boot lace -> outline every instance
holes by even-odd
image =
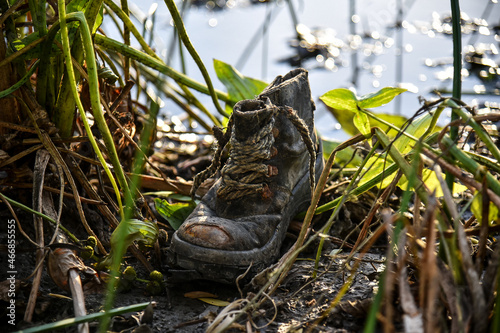
[[[231,143],[230,158],[222,170],[222,180],[217,195],[227,200],[232,200],[256,193],[261,193],[264,197],[269,190],[264,179],[275,174],[273,167],[263,162],[270,159],[272,154],[271,149],[274,143],[274,137],[272,133],[276,114],[284,114],[299,132],[310,156],[309,171],[311,194],[314,190],[315,184],[315,169],[316,151],[306,124],[291,107],[276,107],[270,121],[254,134],[242,141],[236,139],[233,129],[233,119],[231,114],[225,134],[218,126],[213,128],[218,145],[211,165],[205,170],[196,175],[193,181],[193,185],[190,196],[194,197],[197,189],[205,180],[211,177],[220,169],[222,153],[227,144]]]

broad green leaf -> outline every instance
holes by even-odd
[[[147,220],[142,221],[137,219],[132,219],[126,222],[122,221],[113,232],[110,239],[111,247],[111,251],[105,259],[98,264],[98,267],[108,267],[111,263],[118,244],[123,243],[127,249],[134,241],[146,246],[153,246],[157,239],[158,238],[159,230],[155,222]],[[126,238],[121,236],[126,235]]]
[[[253,99],[263,91],[267,87],[267,83],[262,81],[244,76],[232,66],[214,58],[214,68],[218,78],[226,86],[228,93],[233,105],[226,105],[226,111],[232,112],[232,108],[237,101],[248,99]]]
[[[476,192],[471,205],[471,210],[477,220],[481,223],[483,219],[482,214],[482,194],[476,191]],[[494,203],[490,201],[489,206],[488,223],[492,225],[496,225],[496,224],[500,223],[500,214],[499,209]]]
[[[66,11],[68,14],[72,12],[76,12],[80,11],[85,12],[85,10],[87,6],[89,1],[87,0],[72,0],[66,7]]]
[[[351,91],[347,89],[343,88],[338,88],[340,89],[335,89],[328,92],[319,97],[325,104],[331,108],[339,110],[345,110],[355,112],[358,110],[358,106],[357,102],[358,102],[356,95]]]
[[[429,127],[433,116],[429,113],[427,113],[415,119],[406,129],[405,132],[413,136],[418,139],[422,136]],[[401,154],[405,154],[409,152],[413,147],[415,145],[415,141],[409,138],[405,135],[401,135],[394,143],[395,148],[399,150]]]
[[[424,184],[428,187],[431,192],[435,191],[436,197],[441,197],[444,195],[439,181],[436,174],[433,170],[427,169],[422,170],[422,177]],[[466,186],[459,184],[455,182],[453,185],[453,189],[452,194],[456,194],[464,192],[467,188]],[[403,175],[397,185],[399,188],[406,190],[408,189],[408,179]],[[442,174],[442,177],[445,178],[445,174]],[[414,189],[409,189],[412,190]]]
[[[383,113],[374,113],[372,110],[372,114],[374,114],[379,118],[399,128],[402,128],[407,121],[409,119],[405,117],[400,115],[395,115]],[[382,129],[387,133],[389,137],[394,137],[398,133],[397,132],[378,120],[370,117],[370,122],[372,126],[381,128]]]
[[[104,6],[101,6],[101,7],[95,21],[94,25],[92,29],[92,34],[95,34],[97,30],[101,25],[103,21],[104,13]]]
[[[16,39],[12,41],[9,45],[10,46],[7,51],[7,55],[10,55],[15,52],[19,51],[28,46],[39,39],[39,32],[34,32],[21,39]],[[33,48],[21,55],[20,58],[24,60],[29,59],[40,58],[40,51],[42,43],[37,45]],[[60,53],[60,49],[54,44],[51,51],[54,54]]]
[[[342,166],[351,167],[356,167],[360,165],[363,159],[358,153],[357,155],[355,151],[352,147],[348,147],[336,153],[335,159],[335,163]],[[323,147],[323,154],[325,159],[328,159],[331,153],[341,142],[329,139],[322,137],[321,139]],[[349,163],[346,165],[347,161]]]
[[[149,195],[157,197],[165,198],[169,198],[176,201],[188,202],[192,202],[192,198],[190,196],[184,195],[171,191],[154,191],[152,192],[146,192],[142,194],[145,195]],[[200,200],[195,200],[196,205],[199,201]]]
[[[363,176],[358,184],[360,186],[368,182],[380,174],[381,174],[394,163],[390,158],[391,157],[384,158],[385,154],[381,156],[374,156],[370,157],[365,166],[366,169],[371,168],[367,171],[362,170],[364,174]],[[396,171],[390,174],[386,172],[388,174],[384,174],[384,180],[376,185],[378,187],[382,189],[387,187],[392,182],[396,175]]]
[[[193,210],[196,206],[193,202],[185,203],[178,203],[170,204],[167,200],[163,200],[159,198],[155,198],[154,203],[157,211],[163,218],[167,220],[170,225],[174,230],[178,229]]]
[[[126,244],[125,249],[129,246],[135,241],[140,242],[147,246],[151,246],[155,243],[158,236],[159,231],[157,226],[154,222],[147,220],[142,221],[137,219],[132,219],[125,223],[121,222],[113,232],[111,236],[111,247],[115,248],[117,242],[123,242]],[[128,236],[124,239],[119,239],[117,235],[119,235],[121,229],[127,228],[126,234]]]
[[[386,87],[376,92],[365,95],[360,98],[359,97],[358,106],[364,109],[371,108],[375,108],[386,104],[393,100],[396,96],[408,90],[407,89],[390,87]]]
[[[360,111],[355,111],[354,117],[353,119],[353,123],[356,127],[365,137],[369,137],[369,136],[371,132],[370,121],[367,115],[364,113]]]
[[[359,133],[359,131],[354,124],[354,115],[356,111],[352,111],[340,109],[335,108],[325,103],[328,109],[333,115],[342,127],[345,132],[351,135],[355,135]],[[400,115],[396,115],[381,113],[377,113],[372,111],[372,113],[382,120],[390,123],[400,128],[404,125],[408,118]],[[394,137],[397,133],[393,130],[389,130],[388,126],[377,120],[373,118],[369,117],[370,122],[370,126],[379,127],[385,131],[390,137]],[[322,97],[319,98],[323,101]]]

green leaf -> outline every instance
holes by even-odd
[[[111,245],[111,251],[98,265],[98,269],[110,266],[114,256],[117,247],[120,243],[124,244],[124,248],[128,248],[135,240],[142,245],[149,246],[153,246],[157,239],[158,238],[159,230],[155,222],[147,220],[142,221],[137,219],[132,219],[130,220],[120,222],[116,229],[112,233],[110,241]],[[127,235],[124,238],[123,235]]]
[[[416,138],[420,138],[426,131],[429,127],[432,120],[432,114],[427,113],[415,119],[406,129],[405,132],[411,135]],[[394,146],[402,153],[400,154],[405,154],[409,152],[414,147],[415,141],[409,138],[405,135],[402,135],[395,141]]]
[[[471,205],[471,210],[474,215],[479,223],[481,223],[483,219],[482,216],[482,194],[476,191],[476,192]],[[488,221],[491,225],[495,225],[500,223],[500,214],[499,209],[494,203],[490,201],[489,204],[489,208]]]
[[[66,10],[67,14],[71,13],[72,12],[76,12],[80,11],[85,12],[85,8],[87,7],[89,1],[87,0],[73,0],[66,6]]]
[[[341,110],[347,110],[353,112],[358,111],[358,106],[357,102],[358,102],[356,95],[350,90],[343,88],[338,88],[340,89],[335,89],[328,92],[321,96],[320,95],[320,99],[328,106],[334,109]]]
[[[382,154],[384,155],[370,157],[365,166],[366,169],[371,168],[365,172],[358,184],[359,187],[370,181],[377,176],[385,172],[384,176],[384,180],[376,185],[377,186],[382,189],[388,187],[396,176],[396,172],[390,173],[384,171],[395,163],[389,157],[385,158],[387,154]]]
[[[232,66],[214,58],[214,69],[220,81],[224,84],[227,89],[229,97],[232,101],[232,105],[229,105],[232,113],[232,107],[237,101],[248,99],[253,99],[263,91],[267,87],[267,83],[262,81],[244,76]]]
[[[196,206],[194,202],[184,203],[176,203],[170,204],[167,200],[163,200],[159,198],[155,198],[155,207],[157,211],[163,218],[167,220],[170,225],[174,230],[178,229],[193,210]]]
[[[355,135],[361,132],[359,129],[354,123],[354,116],[358,110],[358,106],[360,102],[353,92],[347,89],[336,89],[326,93],[319,98],[326,104],[328,110],[329,110],[340,124],[345,132],[351,135]],[[377,116],[377,117],[390,123],[401,128],[408,119],[403,116],[371,112]],[[373,118],[369,118],[369,126],[373,126],[382,128],[390,135],[395,136],[395,131],[391,130],[384,124]],[[362,133],[365,134],[367,133],[366,127]],[[379,92],[371,94],[372,96]]]
[[[176,201],[188,202],[192,202],[193,201],[191,197],[187,195],[183,195],[172,191],[154,191],[152,192],[146,192],[142,194],[145,195],[149,195],[157,197],[166,198],[164,199],[169,198]],[[200,200],[195,200],[196,205],[199,201]]]
[[[364,109],[371,108],[375,108],[386,104],[393,100],[396,96],[408,90],[407,89],[390,87],[386,87],[376,92],[365,95],[360,98],[359,97],[358,106]]]
[[[104,15],[104,6],[101,6],[101,7],[95,21],[94,25],[92,29],[92,34],[95,34],[97,30],[101,25],[103,21]]]
[[[356,150],[350,146],[337,152],[334,163],[344,166],[349,167],[357,167],[361,164],[363,159],[362,156],[356,153]],[[323,147],[323,154],[325,159],[328,159],[331,153],[341,142],[322,137],[321,139]],[[346,165],[347,161],[349,163]]]
[[[366,114],[359,111],[355,111],[353,121],[353,123],[356,127],[365,137],[369,137],[369,136],[371,132],[370,121],[367,115]]]
[[[436,174],[433,170],[427,169],[422,170],[422,178],[425,185],[429,188],[430,192],[436,191],[435,192],[436,197],[441,197],[444,195],[438,178]],[[458,183],[454,182],[452,194],[456,194],[461,193],[468,189],[467,187]],[[402,189],[407,190],[408,186],[408,179],[403,175],[397,185],[399,187]],[[442,174],[442,178],[446,178],[444,174]],[[412,187],[410,190],[414,190]]]

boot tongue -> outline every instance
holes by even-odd
[[[244,100],[237,103],[234,108],[233,115],[234,124],[233,129],[237,140],[244,140],[259,131],[264,125],[268,123],[273,113],[274,109],[269,99],[266,96],[265,98],[252,100]]]

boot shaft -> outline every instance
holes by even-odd
[[[297,182],[309,172],[311,156],[298,128],[306,132],[313,143],[317,140],[314,131],[314,115],[315,105],[312,99],[306,71],[302,69],[297,69],[282,77],[278,77],[254,100],[247,100],[236,103],[232,117],[234,122],[231,135],[230,159],[222,171],[222,181],[217,193],[216,210],[219,215],[229,218],[259,214],[280,213],[282,208],[287,204]]]

